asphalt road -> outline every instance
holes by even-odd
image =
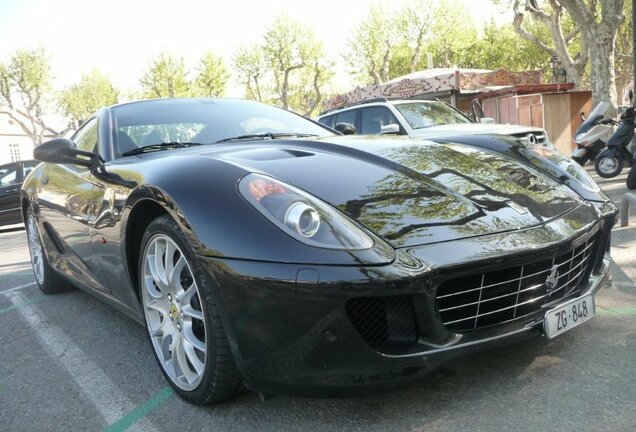
[[[23,229],[0,232],[0,431],[69,430],[250,431],[373,431],[380,430],[403,431],[632,431],[636,429],[636,274],[636,207],[629,228],[615,228],[612,251],[615,261],[612,286],[601,291],[597,297],[597,317],[554,340],[535,339],[454,361],[411,387],[393,393],[364,398],[332,400],[276,398],[262,402],[257,395],[247,392],[219,406],[192,407],[175,396],[161,375],[141,326],[79,290],[53,296],[43,296],[34,283]],[[625,190],[624,177],[600,183],[617,200]]]

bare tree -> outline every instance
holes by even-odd
[[[411,73],[416,72],[419,66],[423,47],[428,37],[430,37],[434,10],[430,5],[425,4],[423,0],[413,0],[404,8],[399,17],[399,27],[402,33],[402,37],[411,50],[410,65],[409,69]]]
[[[234,67],[237,73],[239,81],[245,86],[246,92],[246,97],[261,102],[263,101],[263,92],[262,86],[267,73],[267,66],[264,59],[261,47],[257,45],[245,46],[240,47],[234,59]]]
[[[47,56],[43,48],[28,50],[17,50],[10,58],[6,64],[0,63],[0,114],[4,114],[14,121],[32,141],[35,146],[43,141],[44,134],[48,133],[59,135],[65,133],[69,130],[57,131],[46,125],[44,118],[45,110],[45,98],[51,90],[51,74]]]
[[[364,83],[377,84],[385,82],[389,79],[389,67],[394,49],[399,39],[399,33],[392,14],[387,10],[376,6],[371,8],[366,18],[354,31],[348,42],[349,52],[346,58],[348,64]]]
[[[590,79],[592,95],[595,102],[606,101],[616,108],[617,102],[614,67],[615,51],[615,42],[618,29],[624,18],[624,0],[544,0],[514,0],[515,20],[515,27],[521,36],[541,46],[548,52],[559,57],[568,72],[568,76],[576,83],[580,85],[582,73],[589,58],[590,64]],[[522,27],[524,10],[537,20],[544,23],[550,28],[552,39],[552,46],[545,44]],[[582,48],[579,58],[573,57],[568,49],[568,43],[580,32]],[[563,18],[565,11],[575,24],[574,31],[566,35],[563,31]]]

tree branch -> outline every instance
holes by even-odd
[[[11,111],[0,111],[0,114],[5,114],[18,124],[26,135],[27,135],[32,139],[35,134],[27,125],[27,124],[18,117],[16,116],[15,112]]]
[[[565,40],[566,44],[568,44],[580,33],[580,29],[577,25],[566,37],[565,35]]]
[[[524,39],[538,46],[545,51],[553,55],[557,55],[557,52],[552,48],[547,45],[537,37],[524,29],[522,25],[524,17],[523,13],[517,12],[515,15],[513,22],[513,26],[516,32]]]
[[[594,24],[594,20],[596,7],[596,1],[594,0],[591,1],[590,8],[587,7],[583,0],[558,0],[560,4],[569,12],[575,22],[580,26],[591,26]]]

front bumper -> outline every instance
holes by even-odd
[[[201,262],[217,288],[216,300],[238,368],[247,387],[261,393],[299,396],[322,397],[350,396],[394,389],[428,373],[447,360],[471,352],[518,341],[542,333],[543,315],[531,316],[465,334],[449,332],[442,324],[436,304],[437,276],[476,265],[500,266],[513,261],[532,260],[571,246],[578,238],[597,236],[597,253],[589,280],[580,287],[581,294],[596,293],[607,279],[610,267],[609,236],[617,214],[611,209],[602,213],[589,205],[574,210],[563,218],[535,228],[402,250],[398,250],[395,263],[382,266],[314,266],[201,257]],[[353,325],[345,305],[353,298],[417,295],[420,336],[417,342],[405,350],[384,350],[370,345]],[[595,212],[596,218],[585,224],[590,220],[590,212]]]

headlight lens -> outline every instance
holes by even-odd
[[[374,244],[373,239],[358,226],[334,208],[311,195],[299,189],[275,179],[261,174],[249,174],[239,182],[239,191],[244,198],[270,221],[283,231],[297,240],[313,246],[332,249],[358,250],[371,248]]]
[[[528,150],[544,158],[570,179],[578,183],[583,187],[592,192],[599,192],[600,188],[591,177],[584,168],[570,158],[555,150],[548,149],[542,146],[535,145],[531,146],[527,146]]]

